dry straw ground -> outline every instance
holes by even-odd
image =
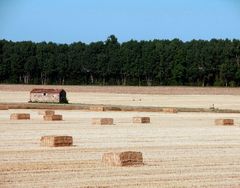
[[[39,110],[0,110],[0,187],[22,187],[26,188],[35,187],[96,187],[100,186],[111,187],[224,187],[240,187],[240,114],[194,113],[179,113],[175,114],[167,113],[133,112],[104,112],[62,111],[56,110],[56,114],[62,114],[65,120],[56,122],[47,122],[38,114]],[[113,167],[104,165],[101,160],[103,153],[120,151],[139,151],[143,152],[144,165],[136,167]],[[152,98],[157,99],[165,96],[157,95],[129,94],[125,95],[112,93],[105,95],[105,98],[95,98],[93,93],[88,97],[79,92],[79,96],[85,96],[84,100],[99,103],[106,101],[110,103],[127,101],[137,96],[143,99],[142,103],[148,106]],[[45,135],[69,135],[73,137],[74,146],[70,147],[49,148],[40,146],[40,138]],[[205,101],[219,100],[219,105],[239,108],[239,95],[218,95],[215,100],[213,95],[198,95],[200,100],[193,101],[191,105],[210,105]],[[22,92],[11,92],[11,95],[4,95],[4,91],[0,91],[0,101],[7,102],[14,102],[19,99],[23,100],[28,97],[27,93],[21,96]],[[114,118],[114,125],[108,126],[91,126],[91,119],[100,117]],[[147,126],[135,126],[132,122],[132,117],[138,117],[147,116],[151,118],[151,123]],[[10,121],[9,116],[13,113],[30,113],[32,120]],[[236,126],[216,126],[214,121],[219,118],[234,119]],[[170,99],[175,99],[174,104],[181,105],[185,102],[181,95],[171,96]],[[188,95],[189,101],[197,99]],[[71,98],[73,93],[69,93],[71,100],[82,98]],[[163,106],[160,99],[157,105]],[[103,93],[96,93],[97,97]],[[169,104],[172,101],[168,99]]]
[[[240,103],[236,101],[240,101],[240,88],[206,88],[184,87],[114,87],[110,87],[88,86],[87,87],[81,86],[37,86],[29,85],[31,86],[15,85],[0,85],[0,103],[5,102],[15,102],[24,103],[29,101],[29,91],[33,88],[37,87],[58,88],[65,88],[67,92],[67,96],[70,103],[104,104],[122,105],[141,106],[150,106],[173,107],[205,108],[209,108],[213,106],[213,103],[215,108],[228,109],[236,109],[240,110]]]

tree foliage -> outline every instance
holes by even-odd
[[[240,86],[240,40],[221,40],[213,39],[209,41],[201,40],[195,40],[184,42],[178,39],[170,40],[137,41],[131,40],[120,44],[117,39],[113,34],[104,41],[95,42],[88,44],[80,42],[69,44],[71,45],[48,42],[35,43],[30,41],[16,42],[0,40],[0,83],[48,84],[56,84],[109,85],[180,85],[203,86]]]

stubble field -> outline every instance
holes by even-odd
[[[56,111],[57,115],[62,113],[64,121],[58,122],[49,122],[43,121],[42,116],[38,115],[38,110],[12,110],[0,110],[0,187],[130,187],[240,187],[240,114],[194,113],[180,113],[174,114],[143,112],[101,112],[79,111]],[[151,106],[151,105],[166,106],[202,106],[208,108],[213,102],[219,106],[231,109],[240,109],[238,102],[240,96],[230,93],[223,95],[217,95],[196,93],[192,95],[184,93],[180,95],[170,95],[134,93],[121,94],[117,93],[87,92],[69,91],[69,98],[72,103],[81,102],[99,104],[103,103]],[[142,151],[144,159],[144,165],[135,167],[112,167],[102,164],[101,159],[103,153],[111,151],[125,151],[127,150]],[[48,148],[40,147],[40,138],[45,135],[73,135],[74,147]],[[24,102],[28,97],[28,91],[13,91],[2,89],[0,93],[0,102]],[[92,117],[109,117],[114,118],[114,126],[101,126],[91,125]],[[31,120],[14,121],[9,119],[10,113],[25,112],[31,114]],[[236,126],[215,126],[213,121],[217,118],[234,118]],[[151,123],[144,125],[131,123],[134,116],[147,116],[151,117]]]

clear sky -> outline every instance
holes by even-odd
[[[51,41],[59,43],[70,43],[80,41],[88,43],[93,41],[106,40],[107,37],[112,34],[116,35],[120,42],[126,41],[132,39],[141,40],[164,39],[169,39],[178,38],[185,41],[195,39],[227,38],[231,39],[235,38],[240,40],[240,0],[0,0],[0,39],[4,39],[16,41],[31,40],[36,42],[45,41]]]

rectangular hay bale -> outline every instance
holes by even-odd
[[[95,125],[113,125],[113,118],[92,118],[92,124]]]
[[[131,151],[126,151],[124,152],[118,152],[104,153],[102,157],[102,162],[105,164],[113,166],[130,166],[139,165],[143,165],[143,157],[141,152]]]
[[[90,106],[89,109],[91,111],[105,111],[105,108],[102,106]]]
[[[39,113],[37,114],[42,115],[55,115],[55,111],[51,110],[47,110],[43,111],[39,111]]]
[[[150,117],[133,117],[133,123],[150,123]]]
[[[59,121],[63,120],[62,115],[59,115],[56,114],[52,115],[44,115],[43,118],[45,121]]]
[[[162,111],[166,113],[177,113],[179,111],[175,108],[163,108]]]
[[[73,140],[72,136],[58,136],[53,135],[49,136],[42,136],[40,140],[41,142],[41,146],[51,147],[55,147],[72,146],[73,144]]]
[[[30,114],[24,113],[14,113],[10,115],[10,119],[13,120],[29,120],[30,118]]]
[[[215,121],[215,125],[231,125],[229,126],[234,125],[234,120],[232,119],[216,119]]]
[[[4,105],[0,105],[0,110],[8,110],[8,106]]]

